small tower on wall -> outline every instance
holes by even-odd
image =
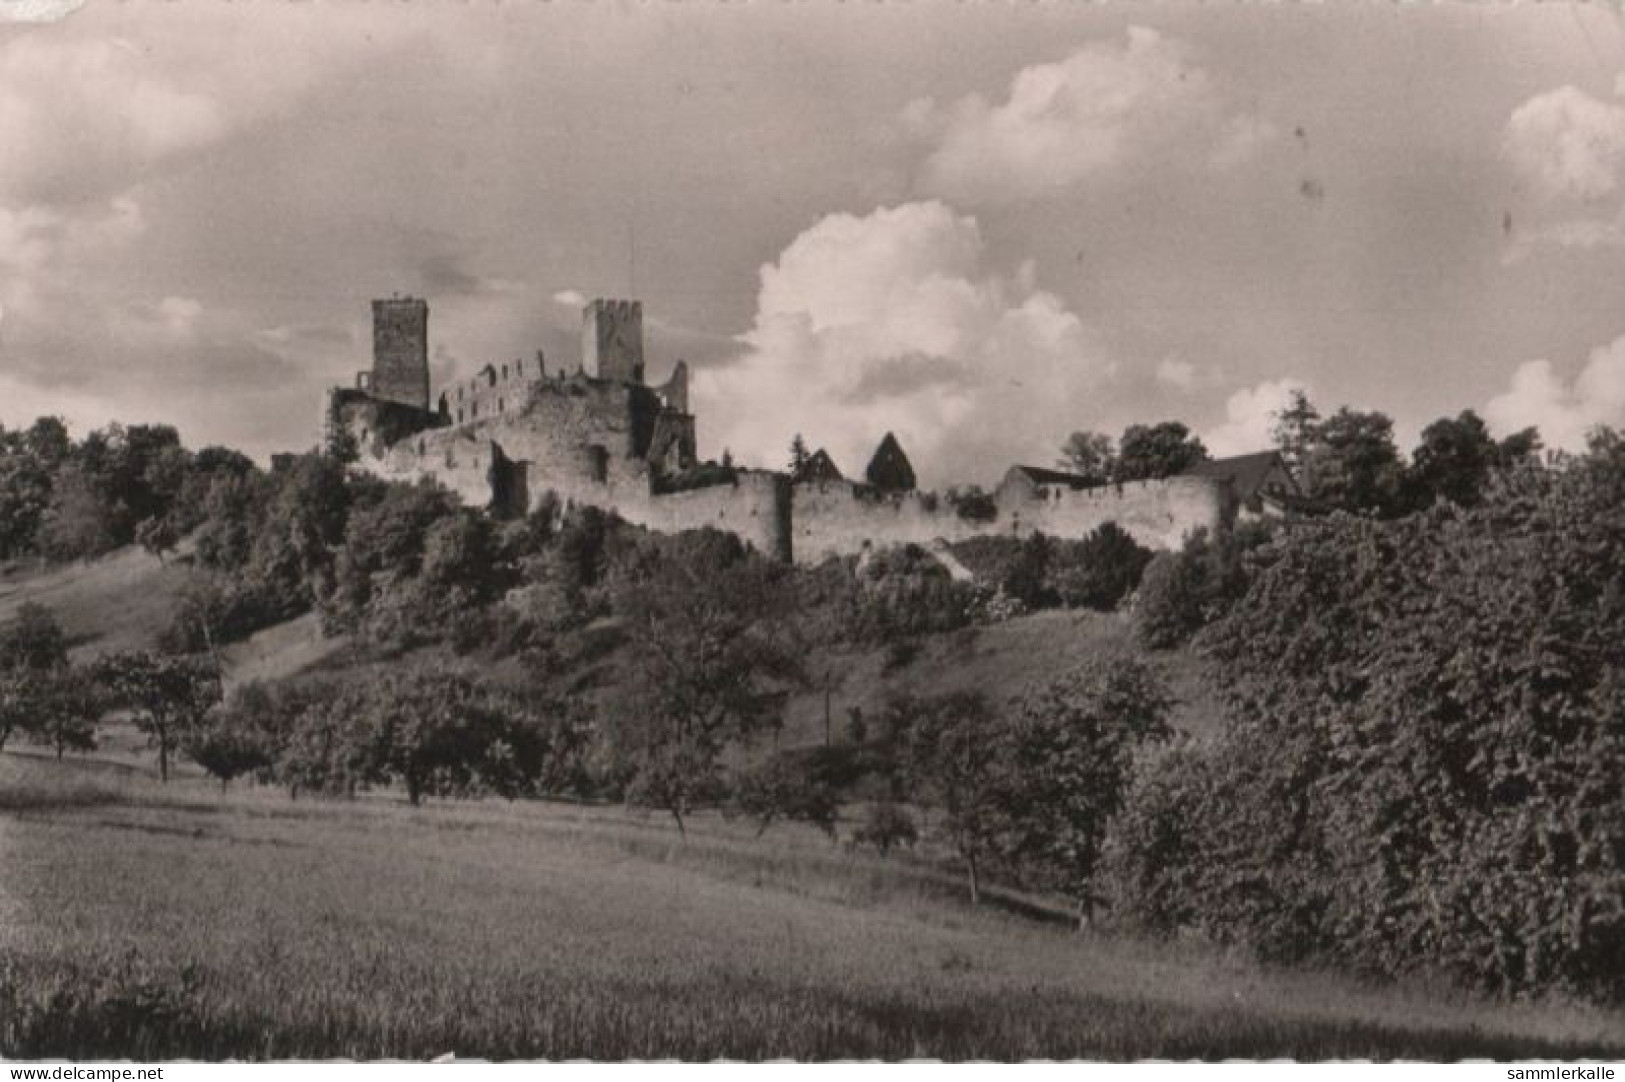
[[[582,367],[587,375],[594,378],[641,385],[644,380],[644,365],[641,303],[636,301],[595,299],[583,309],[582,342]]]
[[[869,484],[884,492],[906,492],[916,489],[916,478],[910,462],[892,432],[887,432],[878,446],[865,472],[865,477]]]
[[[430,384],[427,353],[427,330],[428,306],[425,300],[410,297],[373,300],[374,341],[372,373],[367,388],[374,397],[404,404],[427,412],[430,404]]]

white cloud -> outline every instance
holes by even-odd
[[[1238,114],[1228,120],[1220,131],[1218,140],[1211,154],[1211,160],[1215,167],[1222,169],[1233,168],[1251,159],[1263,147],[1275,140],[1279,134],[1279,128],[1268,119],[1250,114]]]
[[[203,311],[203,305],[194,298],[175,296],[166,296],[157,305],[158,315],[170,333],[179,336],[190,335]]]
[[[573,289],[568,289],[553,294],[552,300],[562,306],[578,310],[584,308],[588,302],[586,298],[580,291]]]
[[[733,366],[699,372],[695,388],[709,449],[729,447],[741,461],[778,466],[794,432],[801,431],[812,446],[825,446],[849,475],[861,470],[883,433],[895,430],[926,482],[982,479],[1020,454],[1051,458],[1079,403],[1110,368],[1099,356],[1083,323],[1058,297],[1034,287],[1030,271],[1003,277],[984,266],[984,247],[978,223],[938,202],[915,202],[862,215],[829,214],[799,236],[762,270],[755,325],[742,339],[747,353]]]
[[[1028,66],[1014,76],[1005,101],[996,105],[974,93],[945,108],[928,98],[911,102],[900,117],[904,129],[935,144],[917,179],[920,190],[964,203],[1002,203],[1052,195],[1136,157],[1174,145],[1218,138],[1212,150],[1214,164],[1230,167],[1247,157],[1275,133],[1269,121],[1245,116],[1225,117],[1209,74],[1191,63],[1185,43],[1146,28],[1131,27],[1124,38],[1088,43],[1060,62]]]
[[[122,176],[213,140],[227,129],[221,103],[210,95],[155,73],[139,52],[114,40],[64,40],[41,33],[13,39],[0,52],[0,143],[7,150],[0,162],[0,195],[33,203],[71,202],[89,186],[110,175]]]
[[[1595,425],[1625,426],[1625,336],[1594,349],[1572,383],[1566,383],[1548,359],[1525,362],[1515,370],[1508,390],[1487,402],[1484,412],[1485,420],[1499,432],[1508,433],[1532,425],[1538,427],[1546,445],[1575,451],[1583,448],[1587,431]]]
[[[1182,392],[1189,392],[1195,389],[1201,379],[1197,368],[1193,363],[1173,357],[1168,357],[1160,361],[1156,369],[1155,376],[1158,383]]]
[[[1213,455],[1220,457],[1263,450],[1273,446],[1272,431],[1278,413],[1287,406],[1294,391],[1308,391],[1303,381],[1288,377],[1237,390],[1226,400],[1226,420],[1203,434],[1203,441]]]
[[[1599,100],[1570,84],[1531,98],[1511,113],[1503,137],[1503,151],[1516,170],[1542,198],[1593,200],[1611,195],[1619,187],[1625,163],[1625,105]]]

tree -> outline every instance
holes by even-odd
[[[1155,555],[1113,522],[1105,522],[1080,541],[1058,544],[1049,562],[1048,573],[1050,583],[1062,604],[1071,607],[1086,607],[1110,612],[1138,587],[1145,569]]]
[[[1431,423],[1421,432],[1421,442],[1412,454],[1412,464],[1405,477],[1410,491],[1409,505],[1416,509],[1426,508],[1442,498],[1464,507],[1477,505],[1493,470],[1516,465],[1532,459],[1541,447],[1538,431],[1532,427],[1517,432],[1498,442],[1492,438],[1484,422],[1470,409],[1453,418],[1442,418]]]
[[[1275,413],[1271,435],[1274,443],[1287,467],[1296,475],[1300,469],[1307,451],[1315,443],[1321,418],[1304,389],[1296,388],[1290,392],[1288,405]]]
[[[52,748],[60,761],[66,750],[89,751],[96,747],[96,723],[105,708],[100,690],[88,672],[72,664],[39,676],[29,703],[34,716],[26,727],[31,738]]]
[[[22,605],[12,623],[0,630],[0,669],[44,672],[62,669],[68,664],[67,639],[53,611],[39,603],[30,602]]]
[[[1199,438],[1191,434],[1187,426],[1179,421],[1164,421],[1150,426],[1135,424],[1126,428],[1119,442],[1114,480],[1125,481],[1162,478],[1179,474],[1208,457],[1207,450]]]
[[[838,818],[840,776],[850,757],[846,749],[819,747],[780,752],[757,767],[744,771],[734,783],[733,808],[757,822],[759,836],[778,820],[808,823],[833,839]]]
[[[1380,412],[1359,412],[1344,406],[1316,427],[1313,442],[1303,456],[1300,483],[1308,500],[1324,510],[1385,517],[1401,511],[1402,464],[1393,436],[1393,421]]]
[[[1420,445],[1412,452],[1412,463],[1406,479],[1414,488],[1412,505],[1419,508],[1429,506],[1439,499],[1446,499],[1461,506],[1472,506],[1479,501],[1481,490],[1492,468],[1499,464],[1499,449],[1482,420],[1470,409],[1453,418],[1440,418],[1422,429]]]
[[[1336,517],[1302,522],[1260,550],[1254,584],[1224,619],[1204,630],[1198,642],[1212,658],[1228,719],[1213,741],[1167,758],[1135,790],[1146,803],[1122,818],[1129,834],[1118,847],[1125,905],[1169,926],[1185,922],[1220,940],[1243,941],[1269,958],[1354,964],[1393,976],[1426,968],[1509,993],[1555,990],[1601,998],[1625,995],[1625,847],[1625,746],[1619,738],[1625,691],[1618,658],[1625,624],[1625,449],[1596,448],[1561,471],[1504,471],[1494,476],[1477,507],[1440,506],[1392,521]]]
[[[172,519],[168,515],[161,517],[150,517],[139,523],[136,529],[135,539],[145,550],[154,555],[163,563],[165,553],[174,550],[180,539],[178,531]]]
[[[1067,439],[1062,446],[1057,465],[1061,468],[1082,477],[1095,484],[1105,484],[1111,481],[1116,471],[1116,457],[1110,437],[1093,431],[1074,431]]]
[[[803,680],[799,656],[787,636],[777,589],[781,571],[747,550],[734,535],[702,530],[638,547],[618,567],[614,609],[624,617],[634,659],[611,708],[611,737],[615,751],[632,776],[628,799],[669,811],[683,834],[685,816],[698,804],[721,793],[721,758],[727,746],[779,723],[787,688]]]
[[[362,724],[357,737],[362,746],[360,759],[367,780],[398,781],[405,789],[410,803],[417,806],[425,796],[454,797],[492,790],[509,798],[531,792],[545,754],[540,730],[531,725],[517,702],[490,689],[470,671],[451,665],[383,674],[365,688],[358,708]]]
[[[921,698],[900,698],[889,704],[888,726],[903,734],[905,771],[915,792],[940,801],[949,838],[965,866],[971,904],[979,903],[983,873],[1002,851],[999,841],[1006,828],[1007,795],[1012,783],[1004,773],[1010,759],[1001,745],[1002,736],[986,697],[979,692],[952,692]]]
[[[806,464],[810,454],[802,435],[798,432],[794,436],[790,446],[788,469],[792,476],[799,475]]]
[[[54,740],[55,734],[62,733],[64,742],[73,742],[58,724],[69,704],[62,697],[73,686],[58,679],[68,667],[66,638],[54,614],[47,607],[31,602],[22,605],[12,623],[0,630],[0,749],[17,730]]]
[[[183,731],[178,742],[180,750],[219,781],[223,792],[234,778],[269,768],[273,761],[270,749],[254,730],[234,720],[216,716],[194,728]]]
[[[167,783],[170,754],[183,734],[202,726],[210,710],[221,700],[220,674],[212,663],[195,657],[158,655],[140,651],[105,656],[96,666],[96,677],[114,703],[131,709],[133,723],[157,745],[161,780]]]
[[[1173,703],[1154,671],[1134,658],[1094,658],[1069,674],[1026,694],[1018,703],[1009,742],[1011,762],[1001,776],[1012,783],[998,795],[1010,825],[1010,848],[1026,882],[1061,893],[1076,902],[1080,926],[1091,924],[1097,899],[1095,878],[1109,821],[1119,810],[1138,748],[1172,735],[1166,719]]]

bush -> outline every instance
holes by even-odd
[[[871,846],[882,855],[886,855],[894,848],[910,848],[918,841],[918,830],[911,816],[898,804],[887,800],[869,806],[864,822],[853,831],[851,841],[854,846]]]
[[[1391,523],[1341,516],[1301,524],[1258,551],[1245,597],[1196,641],[1212,658],[1231,722],[1212,748],[1185,749],[1150,763],[1134,787],[1114,845],[1114,880],[1126,912],[1151,925],[1193,924],[1215,938],[1249,943],[1269,958],[1315,960],[1394,974],[1427,967],[1502,992],[1559,990],[1604,999],[1625,996],[1625,749],[1618,736],[1625,698],[1617,645],[1625,639],[1625,454],[1600,452],[1560,473],[1532,471],[1502,477],[1474,510],[1443,506]]]
[[[839,810],[839,786],[842,774],[839,757],[823,753],[840,749],[796,749],[775,755],[762,765],[744,773],[736,779],[729,811],[749,817],[758,824],[758,836],[777,821],[803,822],[816,827],[830,837],[834,836]]]
[[[1160,553],[1145,566],[1135,607],[1140,641],[1153,649],[1171,649],[1188,641],[1198,630],[1222,616],[1246,591],[1251,580],[1248,556],[1270,539],[1272,526],[1257,522],[1225,531],[1211,539],[1203,529],[1190,536],[1179,553]]]
[[[1112,522],[1106,522],[1080,541],[1056,544],[1050,556],[1047,578],[1049,588],[1064,606],[1112,611],[1140,585],[1143,573],[1155,555]]]
[[[949,488],[946,493],[947,502],[962,519],[974,522],[990,522],[998,517],[998,508],[992,496],[976,485],[970,485],[962,488]]]

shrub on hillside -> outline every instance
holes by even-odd
[[[1155,649],[1169,649],[1185,643],[1200,629],[1218,618],[1247,591],[1250,580],[1247,556],[1271,537],[1272,527],[1265,523],[1242,524],[1211,537],[1202,529],[1191,535],[1178,553],[1158,553],[1144,568],[1135,605],[1140,642]]]
[[[777,753],[760,765],[745,771],[735,778],[728,812],[747,816],[758,825],[758,836],[778,821],[807,823],[833,838],[837,821],[842,785],[850,772],[848,748],[805,748]]]
[[[1561,472],[1528,471],[1502,476],[1471,511],[1443,505],[1395,523],[1340,517],[1303,524],[1259,551],[1250,590],[1200,641],[1214,659],[1231,722],[1214,747],[1160,759],[1136,785],[1113,852],[1124,908],[1153,924],[1192,923],[1218,939],[1246,941],[1273,958],[1317,959],[1394,974],[1426,966],[1502,991],[1560,989],[1604,998],[1625,995],[1625,749],[1618,736],[1625,698],[1618,653],[1625,626],[1625,453],[1601,441],[1595,454]]]
[[[1080,541],[1058,543],[1050,555],[1047,572],[1048,587],[1064,606],[1111,611],[1139,586],[1144,572],[1154,555],[1113,522],[1105,522]]]

